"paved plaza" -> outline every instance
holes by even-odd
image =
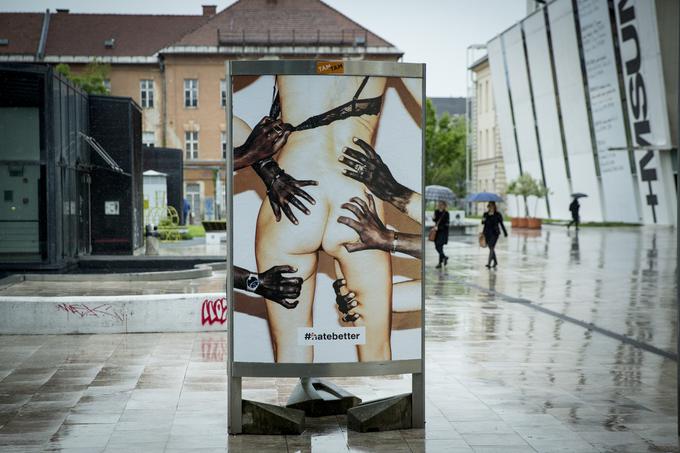
[[[363,434],[347,431],[345,416],[307,419],[308,430],[301,436],[226,436],[226,333],[30,336],[0,336],[0,452],[54,451],[75,452],[287,451],[484,452],[677,452],[676,343],[677,334],[675,296],[676,247],[675,230],[666,228],[583,228],[578,235],[550,225],[540,233],[514,231],[508,239],[500,238],[498,249],[499,269],[485,269],[486,250],[474,245],[474,237],[453,237],[446,250],[451,258],[446,269],[436,270],[434,249],[428,243],[426,337],[427,424],[425,429]],[[338,384],[366,400],[410,391],[410,376],[333,379]],[[284,405],[295,384],[295,379],[244,379],[244,398]],[[204,283],[215,286],[224,274]],[[26,287],[17,286],[6,290],[23,291]]]

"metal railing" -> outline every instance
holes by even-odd
[[[270,30],[255,31],[235,30],[218,30],[217,35],[219,45],[247,45],[280,46],[284,45],[303,46],[342,46],[365,47],[367,42],[367,31],[359,29],[346,29],[330,31]]]

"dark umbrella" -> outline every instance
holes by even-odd
[[[574,198],[579,198],[588,197],[588,195],[583,193],[573,193],[570,195]]]
[[[437,185],[431,185],[425,187],[425,199],[428,201],[444,201],[451,204],[455,201],[455,195],[452,190],[446,187]]]
[[[481,192],[475,193],[468,195],[467,201],[472,202],[501,202],[504,200],[498,195],[493,193],[485,192]]]

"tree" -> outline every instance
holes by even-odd
[[[74,74],[69,66],[63,63],[56,66],[56,71],[68,79],[89,94],[110,94],[104,83],[107,78],[110,71],[110,65],[101,63],[94,61],[86,66],[84,71],[79,74]]]
[[[547,187],[541,182],[535,179],[528,173],[523,173],[522,175],[508,184],[507,193],[513,195],[520,196],[523,198],[525,210],[525,217],[530,217],[528,205],[528,197],[532,196],[536,197],[534,208],[536,215],[538,207],[538,201],[546,196],[550,193]]]
[[[539,200],[546,197],[551,193],[547,187],[541,182],[537,181],[536,183],[535,192],[532,194],[535,198],[535,202],[534,209],[536,215],[538,212],[538,204]]]
[[[465,120],[461,117],[452,117],[446,113],[437,118],[435,109],[429,98],[426,102],[425,147],[425,180],[427,185],[437,184],[451,188],[456,195],[461,198],[466,195],[465,179],[466,129]]]

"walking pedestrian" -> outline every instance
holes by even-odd
[[[183,200],[182,213],[183,211],[183,219],[184,225],[190,224],[189,219],[189,214],[191,210],[191,206],[185,197]]]
[[[502,230],[505,237],[507,237],[507,232],[504,225],[502,215],[497,210],[496,203],[492,201],[487,204],[487,212],[484,213],[482,221],[483,226],[483,234],[489,249],[489,256],[486,268],[497,267],[498,263],[495,251],[495,246]]]
[[[439,255],[439,261],[436,267],[438,270],[442,265],[446,266],[448,262],[448,257],[444,253],[443,246],[448,243],[449,225],[449,213],[447,209],[447,203],[439,200],[437,209],[435,211],[433,219],[435,221],[436,225],[435,247]]]
[[[580,203],[578,202],[578,198],[575,197],[569,206],[569,210],[571,211],[572,219],[567,225],[568,230],[573,223],[577,231],[579,229],[580,215],[579,217]]]

